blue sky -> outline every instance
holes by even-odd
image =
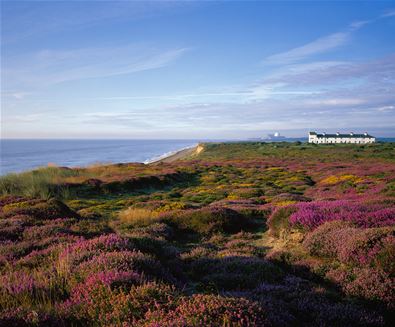
[[[277,1],[236,2],[162,1],[151,2],[107,1],[1,1],[1,137],[6,138],[240,138],[259,137],[278,130],[286,136],[303,136],[308,130],[369,132],[378,136],[395,136],[395,1],[348,2],[344,1],[323,2]]]

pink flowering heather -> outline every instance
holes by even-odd
[[[96,300],[110,292],[113,287],[125,285],[130,285],[138,283],[141,279],[140,275],[131,271],[126,272],[110,271],[105,271],[94,274],[90,276],[82,283],[76,285],[72,290],[70,298],[65,304],[67,307],[94,305]]]
[[[303,243],[305,247],[312,255],[330,257],[336,258],[340,261],[347,264],[356,264],[362,266],[379,264],[380,259],[379,254],[383,257],[385,263],[391,262],[391,257],[395,256],[393,251],[395,240],[395,229],[392,227],[370,228],[358,228],[354,227],[347,222],[337,221],[332,221],[323,224],[307,235]],[[385,269],[391,269],[387,264],[380,266]]]
[[[57,219],[48,222],[50,223],[44,225],[27,227],[23,232],[23,239],[30,240],[39,239],[55,235],[64,234],[69,234],[70,230],[66,226],[73,220],[69,219]]]
[[[395,187],[394,144],[316,146],[305,144],[257,143],[204,145],[204,151],[193,159],[155,165],[133,164],[110,165],[86,168],[53,169],[53,179],[48,187],[52,190],[69,189],[67,205],[58,200],[12,196],[0,197],[0,326],[33,326],[212,327],[261,326],[281,327],[306,326],[390,326],[395,299]],[[119,218],[118,213],[129,207],[160,212],[159,220],[141,228]],[[30,189],[21,189],[16,193],[12,177],[0,193],[23,194]],[[26,178],[36,173],[28,173],[20,176]]]
[[[75,267],[74,271],[81,277],[88,276],[95,273],[114,270],[121,272],[134,271],[143,272],[148,275],[159,276],[164,271],[160,264],[150,256],[137,251],[114,251],[112,252],[106,252],[93,256],[92,259],[85,261]]]
[[[144,320],[146,315],[157,310],[163,310],[167,311],[174,306],[177,293],[173,287],[153,282],[146,283],[138,285],[139,280],[132,274],[112,274],[98,275],[88,280],[87,285],[79,284],[73,291],[69,300],[58,306],[60,316],[70,321],[76,321],[98,325],[102,325],[105,321],[105,325],[144,326],[141,322]],[[125,282],[131,283],[129,291],[125,286]],[[123,287],[117,287],[120,282],[123,283]]]
[[[32,274],[24,271],[16,271],[13,273],[9,273],[5,275],[0,276],[0,284],[1,289],[7,292],[12,295],[17,295],[23,293],[29,293],[33,292],[33,289],[38,286]],[[39,286],[44,286],[43,284]]]
[[[191,297],[182,297],[176,309],[169,312],[157,311],[152,312],[147,315],[147,320],[152,321],[145,326],[156,327],[162,326],[165,327],[200,326],[252,326],[266,326],[265,312],[258,303],[242,298],[230,298],[212,295],[203,295],[199,294]]]
[[[395,299],[395,282],[394,278],[379,270],[368,268],[355,268],[350,271],[340,268],[329,271],[326,275],[327,278],[333,282],[339,285],[346,294],[357,297],[364,298],[368,300],[377,301],[385,304],[390,308],[394,309]]]
[[[92,257],[97,254],[101,252],[106,252],[132,249],[132,246],[128,239],[119,236],[115,234],[110,234],[108,235],[103,235],[93,239],[89,240],[81,239],[74,243],[66,247],[62,253],[60,253],[59,258],[60,260],[64,260],[72,264],[77,264]]]
[[[389,226],[395,224],[395,207],[383,207],[383,205],[377,204],[372,204],[370,205],[357,202],[342,200],[336,201],[328,201],[302,202],[295,205],[297,211],[291,214],[289,220],[292,225],[300,225],[309,229],[313,229],[327,221],[340,220],[352,222],[361,227],[370,227]]]
[[[19,259],[16,263],[17,266],[30,267],[30,268],[37,267],[43,267],[45,263],[49,264],[53,258],[57,253],[59,250],[59,244],[58,246],[57,244],[40,250],[34,250],[27,255]]]

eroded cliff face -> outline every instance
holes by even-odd
[[[197,155],[204,151],[204,149],[205,149],[203,144],[198,144],[197,148],[196,146],[195,154]]]

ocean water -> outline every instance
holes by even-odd
[[[0,175],[16,172],[20,172],[52,164],[60,166],[79,167],[99,163],[147,162],[166,156],[185,148],[195,146],[200,140],[0,140]],[[306,141],[306,138],[289,138],[280,140],[287,142]],[[379,141],[388,142],[394,142],[395,138],[379,139]]]
[[[52,164],[60,166],[79,167],[99,163],[147,162],[168,155],[181,149],[193,146],[197,144],[199,140],[1,140],[0,167],[0,174],[3,175],[14,172],[20,172]]]

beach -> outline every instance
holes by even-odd
[[[146,163],[155,162],[164,158],[171,157],[177,158],[181,155],[177,152],[188,153],[188,151],[182,152],[183,150],[196,147],[198,140],[57,140],[1,140],[1,152],[0,175],[27,171],[41,167],[53,166],[84,167],[95,164],[111,164],[135,162]]]
[[[200,152],[202,148],[202,144],[201,146],[200,144],[195,146],[182,149],[176,152],[164,157],[157,160],[152,161],[147,164],[171,163],[188,157],[189,157]]]

